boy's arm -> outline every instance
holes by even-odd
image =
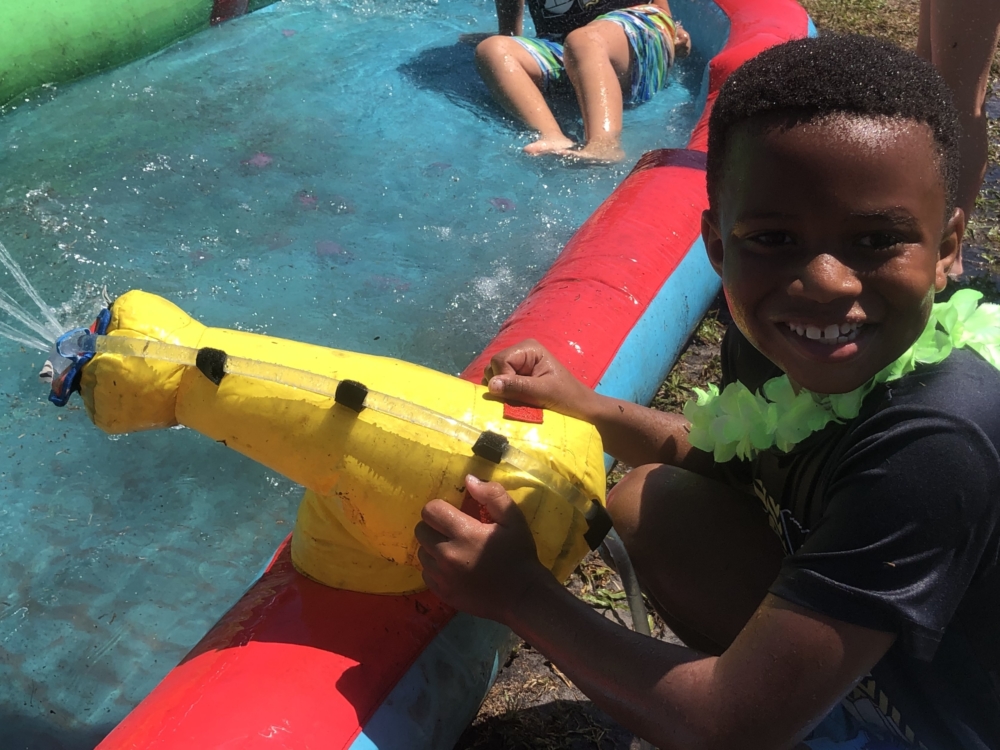
[[[692,447],[688,441],[689,422],[681,415],[659,412],[631,402],[600,395],[579,381],[550,353],[536,341],[528,340],[498,353],[492,359],[482,379],[493,395],[538,406],[581,419],[595,425],[601,435],[605,451],[630,466],[637,466],[653,463],[666,463],[705,474],[712,466],[711,456]]]
[[[522,36],[523,24],[524,0],[495,0],[496,9],[498,18],[498,34],[506,36]]]
[[[554,663],[599,707],[662,750],[753,750],[782,750],[795,747],[880,659],[892,644],[895,635],[836,621],[769,595],[730,648],[719,657],[706,657],[684,648],[635,634],[601,616],[549,576],[538,580],[507,617],[507,625]]]
[[[896,635],[837,621],[769,595],[723,656],[711,657],[631,632],[601,616],[566,590],[538,563],[527,522],[499,484],[469,482],[469,492],[487,508],[496,523],[483,524],[442,501],[429,502],[417,531],[425,582],[449,604],[472,614],[502,621],[559,666],[590,699],[620,722],[664,750],[781,749],[794,747],[889,649]]]

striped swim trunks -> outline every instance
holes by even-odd
[[[597,17],[594,21],[609,21],[620,25],[628,38],[634,57],[631,73],[630,90],[625,100],[630,104],[636,104],[648,101],[666,85],[667,75],[674,62],[675,21],[664,11],[655,5],[641,5],[607,13]],[[543,89],[547,91],[565,78],[565,70],[562,41],[549,38],[512,37],[529,52],[541,69],[543,81]]]

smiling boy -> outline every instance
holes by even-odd
[[[652,603],[689,649],[638,636],[611,623],[574,598],[539,564],[524,519],[499,485],[469,478],[468,489],[497,522],[485,525],[440,500],[430,501],[416,530],[426,583],[447,602],[475,614],[504,622],[561,668],[597,705],[660,748],[848,748],[925,747],[935,750],[1000,747],[1000,309],[975,305],[968,291],[935,306],[960,249],[965,217],[955,206],[958,133],[946,86],[931,67],[908,52],[862,37],[831,36],[780,45],[746,64],[724,85],[711,116],[707,176],[710,205],[702,220],[709,260],[720,274],[735,324],[722,342],[723,392],[702,394],[681,417],[600,396],[577,381],[542,346],[530,341],[497,354],[485,374],[491,392],[584,418],[599,427],[607,451],[635,469],[612,491],[608,506]]]

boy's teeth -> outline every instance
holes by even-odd
[[[862,323],[853,323],[831,324],[824,328],[814,325],[804,325],[790,322],[786,324],[790,330],[794,331],[797,335],[804,336],[809,339],[831,344],[838,343],[845,343],[856,338],[857,331],[861,328]]]

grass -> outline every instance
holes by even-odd
[[[721,380],[721,368],[718,356],[718,349],[729,322],[728,314],[724,307],[724,301],[720,298],[702,321],[678,361],[658,390],[650,405],[654,408],[663,411],[680,411],[686,401],[694,396],[693,388]]]
[[[918,27],[919,0],[799,0],[820,30],[860,33],[890,40],[902,46],[911,48],[915,45]]]
[[[455,750],[523,748],[554,750],[585,748],[623,750],[637,746],[635,738],[592,705],[552,664],[526,644],[522,644],[510,659],[471,727],[462,736]],[[978,289],[993,301],[1000,301],[1000,118],[990,121],[990,168],[966,236],[966,275],[958,284]],[[887,39],[911,49],[916,41],[919,0],[800,0],[820,30],[861,33]],[[679,411],[696,388],[720,379],[719,345],[729,319],[721,297],[692,337],[684,353],[657,392],[651,406],[666,411]],[[567,584],[574,593],[598,611],[629,628],[629,617],[620,579],[595,553],[582,562]],[[1000,97],[1000,51],[994,59],[991,83],[995,96]],[[654,618],[652,632],[657,638],[672,639],[672,634]],[[616,466],[609,476],[609,487],[620,480],[629,467]]]

